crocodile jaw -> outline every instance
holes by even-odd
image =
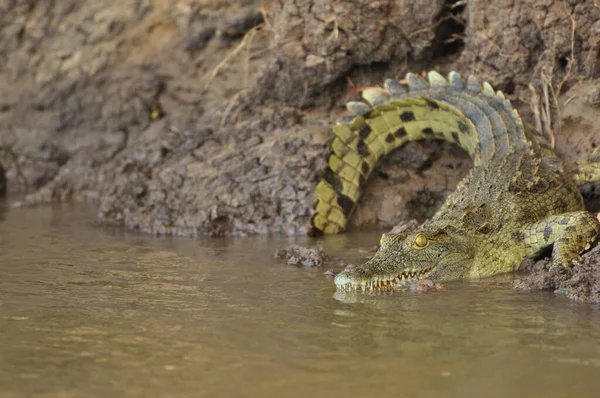
[[[416,269],[406,269],[395,275],[375,275],[368,277],[363,277],[356,275],[350,270],[344,271],[337,275],[334,280],[337,289],[347,291],[379,292],[386,291],[390,291],[396,288],[405,286],[412,281],[424,279],[428,277],[435,269],[437,265],[433,265],[432,267],[420,270]]]

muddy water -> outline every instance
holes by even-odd
[[[549,293],[514,293],[501,284],[486,283],[450,285],[445,292],[425,294],[402,293],[389,296],[335,296],[332,282],[318,272],[285,266],[271,259],[273,251],[292,242],[287,238],[260,238],[203,240],[154,238],[97,227],[91,209],[62,207],[2,211],[0,220],[0,397],[42,396],[47,397],[109,397],[120,396],[159,397],[297,397],[338,396],[342,394],[415,397],[597,397],[600,386],[600,307],[571,302]],[[344,254],[347,260],[356,261],[367,255],[359,249],[371,246],[378,238],[374,235],[336,237],[321,243],[331,252]],[[312,244],[300,238],[297,243]]]

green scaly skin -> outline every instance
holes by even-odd
[[[366,263],[336,275],[335,284],[339,289],[368,291],[391,290],[412,280],[427,278],[437,281],[448,281],[466,278],[480,278],[516,270],[524,259],[553,244],[553,266],[569,266],[580,262],[580,253],[589,248],[600,232],[600,223],[594,214],[585,211],[578,185],[600,180],[600,161],[594,157],[565,167],[544,138],[525,129],[518,114],[500,92],[495,93],[489,84],[480,85],[471,76],[466,83],[458,74],[451,72],[448,81],[436,72],[429,72],[427,81],[409,73],[406,85],[390,80],[385,81],[385,89],[368,89],[362,92],[367,103],[357,102],[348,103],[348,108],[354,115],[339,122],[333,129],[335,136],[324,177],[317,187],[316,212],[312,220],[313,232],[335,233],[343,231],[361,193],[363,184],[379,160],[391,151],[409,141],[427,138],[445,139],[463,147],[473,157],[474,167],[431,220],[426,221],[416,232],[382,235],[378,252]]]

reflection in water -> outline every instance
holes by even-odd
[[[9,205],[6,198],[4,196],[0,195],[0,221],[6,220],[5,219],[5,215],[7,211],[7,208]]]
[[[0,348],[0,396],[138,396],[217,397],[371,395],[469,397],[533,397],[595,396],[600,386],[600,307],[571,302],[550,293],[528,294],[511,292],[500,282],[449,284],[446,291],[423,294],[405,292],[383,295],[339,295],[322,271],[284,266],[272,259],[272,252],[293,242],[289,238],[200,239],[154,238],[95,226],[93,212],[81,208],[59,207],[8,211],[0,226],[0,330],[4,342]],[[372,255],[367,249],[377,243],[378,233],[320,240],[296,239],[293,243],[321,245],[329,252],[355,264]]]

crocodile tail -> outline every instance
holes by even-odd
[[[347,108],[352,115],[342,118],[333,128],[334,138],[332,142],[327,167],[323,173],[323,177],[316,187],[315,213],[311,221],[313,235],[321,233],[338,233],[344,231],[369,176],[381,158],[409,141],[424,139],[443,139],[459,145],[469,153],[476,164],[488,160],[491,156],[512,151],[515,145],[524,145],[531,149],[531,143],[526,139],[520,117],[500,91],[495,94],[488,82],[481,86],[471,76],[466,83],[456,72],[450,72],[448,81],[436,72],[429,72],[428,81],[410,73],[406,77],[406,84],[387,79],[383,88],[369,88],[361,92],[365,102],[347,102]]]

